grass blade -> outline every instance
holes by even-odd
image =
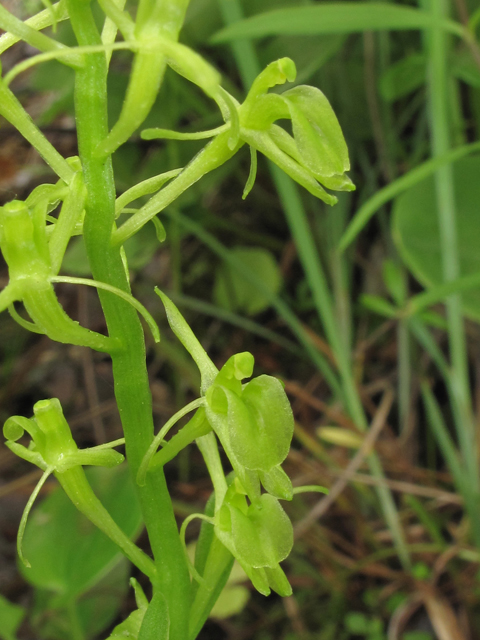
[[[403,192],[427,177],[431,175],[441,167],[454,162],[459,159],[480,150],[480,142],[477,142],[465,145],[431,159],[423,163],[378,191],[362,205],[350,222],[339,243],[339,251],[343,252],[353,241],[375,213],[385,204]]]
[[[344,2],[340,3],[324,3],[320,5],[285,8],[266,12],[231,24],[214,35],[212,42],[217,43],[244,38],[258,38],[275,35],[305,35],[358,33],[363,31],[424,29],[432,26],[432,16],[426,11],[379,2]],[[440,24],[444,29],[463,37],[464,28],[453,20],[443,19]]]

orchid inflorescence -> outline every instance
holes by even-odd
[[[193,50],[177,41],[189,0],[139,0],[135,21],[125,9],[123,0],[98,0],[105,17],[103,33],[88,35],[89,29],[96,29],[87,1],[61,0],[24,23],[0,6],[0,27],[7,32],[0,39],[0,53],[20,39],[41,51],[0,78],[0,113],[31,143],[58,177],[57,183],[37,186],[25,201],[14,200],[0,207],[0,247],[9,270],[9,283],[0,294],[0,311],[7,309],[22,327],[64,343],[84,346],[109,354],[116,363],[129,349],[127,335],[106,336],[83,327],[68,316],[55,294],[54,283],[68,283],[92,286],[127,303],[143,316],[157,342],[161,336],[152,315],[130,294],[128,262],[122,244],[151,220],[160,241],[165,239],[165,230],[157,215],[206,174],[224,164],[246,144],[251,150],[251,167],[244,193],[245,198],[254,185],[259,151],[312,194],[332,206],[337,199],[326,190],[347,191],[355,188],[346,174],[349,168],[348,152],[339,123],[325,95],[317,88],[299,85],[279,94],[269,90],[296,79],[295,63],[287,57],[271,63],[258,75],[242,104],[222,87],[220,73]],[[265,374],[253,378],[254,358],[249,352],[235,354],[218,370],[173,302],[158,289],[170,326],[197,364],[202,380],[199,397],[175,414],[144,448],[133,469],[140,493],[183,448],[196,441],[213,482],[214,500],[203,515],[202,539],[207,541],[190,567],[192,576],[189,634],[195,638],[227,577],[235,557],[259,592],[268,595],[271,589],[286,597],[292,589],[279,563],[287,557],[293,545],[293,528],[279,500],[289,500],[302,489],[294,489],[282,466],[290,448],[294,427],[293,415],[281,381]],[[184,133],[161,129],[145,129],[140,135],[145,139],[210,140],[188,164],[140,182],[112,201],[105,255],[120,264],[122,287],[100,280],[59,276],[70,238],[86,232],[87,222],[94,226],[91,202],[105,186],[94,182],[92,167],[109,172],[110,156],[142,126],[156,98],[167,65],[199,87],[218,106],[224,123],[208,132]],[[92,491],[83,470],[84,465],[117,466],[124,457],[113,449],[125,439],[83,450],[77,448],[57,398],[37,402],[31,420],[17,415],[5,421],[4,432],[8,447],[20,457],[38,466],[44,473],[25,509],[18,535],[18,552],[23,561],[22,539],[30,507],[48,476],[53,473],[77,508],[118,545],[127,557],[153,581],[154,595],[149,604],[135,582],[138,610],[122,624],[132,638],[145,637],[159,610],[167,628],[180,628],[182,613],[173,615],[173,597],[164,590],[157,564],[124,535]],[[64,159],[41,133],[8,87],[15,75],[44,60],[56,59],[71,68],[82,82],[90,77],[105,77],[114,50],[127,48],[133,52],[133,63],[124,103],[116,124],[99,140],[95,121],[95,143],[79,144],[79,157]],[[40,31],[70,17],[80,46],[68,48]],[[194,416],[172,437],[165,441],[170,428],[191,411]],[[226,476],[219,458],[219,442],[233,470]],[[124,428],[127,453],[137,431]],[[25,319],[14,307],[20,301],[31,319]],[[131,202],[150,196],[140,209],[131,208]],[[292,134],[277,124],[281,119],[290,121]],[[28,447],[19,442],[26,432],[32,438]],[[179,534],[182,540],[192,516],[186,519]],[[120,637],[124,630],[119,626],[111,637]],[[124,41],[115,41],[119,31]]]

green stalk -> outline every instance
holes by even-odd
[[[341,380],[341,394],[349,413],[360,429],[366,430],[368,425],[361,401],[355,383],[350,358],[349,345],[344,344],[335,317],[333,302],[307,219],[306,213],[295,185],[277,166],[270,164],[271,172],[296,244],[303,267],[312,292],[319,317],[322,321],[327,338],[336,358]],[[389,489],[383,485],[377,489],[379,499],[398,551],[399,556],[405,568],[409,568],[410,561],[394,500]],[[246,90],[261,70],[251,40],[235,40],[233,51]],[[242,18],[241,6],[237,0],[219,0],[219,4],[225,23],[230,24]],[[380,462],[375,453],[368,457],[372,474],[378,478],[384,478]]]
[[[459,444],[462,456],[471,499],[465,496],[467,508],[471,517],[473,533],[477,546],[480,546],[480,513],[478,509],[478,500],[480,496],[479,473],[475,435],[475,428],[472,411],[468,370],[468,362],[461,296],[457,294],[449,297],[446,302],[449,343],[451,359],[451,376],[453,396],[459,418],[455,422]],[[450,37],[442,28],[439,21],[448,17],[448,0],[420,0],[421,6],[431,12],[434,24],[425,36],[425,45],[428,58],[429,117],[430,121],[433,159],[450,152],[451,136],[449,114],[449,96],[447,90],[449,86],[448,59]],[[444,282],[448,282],[458,278],[460,274],[458,243],[456,221],[456,207],[452,164],[447,164],[437,169],[435,176],[435,185],[442,256]]]
[[[399,415],[400,433],[404,433],[407,427],[407,420],[409,412],[411,393],[411,369],[410,346],[410,337],[408,327],[408,323],[404,320],[399,320],[397,331],[398,357],[398,395]]]
[[[129,286],[118,247],[111,247],[110,242],[115,214],[115,191],[111,159],[98,159],[94,152],[98,145],[108,135],[106,79],[107,73],[105,55],[100,53],[88,56],[85,68],[78,70],[76,77],[75,98],[79,148],[87,189],[86,214],[84,226],[84,237],[94,278],[128,292]],[[124,430],[127,455],[132,475],[136,478],[139,466],[153,438],[153,423],[151,407],[151,398],[145,361],[145,348],[143,332],[137,313],[125,301],[106,291],[99,292],[110,336],[118,339],[122,346],[112,354],[115,393]],[[137,488],[158,574],[154,587],[162,592],[167,601],[170,619],[170,640],[184,640],[188,635],[189,575],[163,471],[159,469],[149,474],[147,485]],[[88,2],[66,0],[73,28],[80,46],[97,44],[101,42]]]
[[[76,601],[73,599],[68,602],[66,607],[68,614],[68,618],[70,625],[70,629],[72,636],[72,640],[85,640],[85,637],[80,620]]]

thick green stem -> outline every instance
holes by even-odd
[[[105,55],[100,53],[88,56],[86,68],[77,71],[75,96],[79,149],[88,193],[84,229],[85,242],[94,278],[128,292],[129,286],[118,247],[110,247],[110,241],[115,213],[115,190],[110,158],[103,160],[96,157],[94,151],[107,134],[106,64]],[[153,424],[150,393],[145,361],[145,348],[143,332],[138,316],[129,304],[111,293],[101,291],[100,296],[110,336],[120,340],[123,346],[112,354],[112,360],[116,397],[125,435],[127,455],[132,475],[136,478],[139,466],[153,438]],[[156,585],[168,602],[170,621],[170,640],[183,640],[188,636],[189,575],[163,471],[159,470],[149,474],[147,485],[138,488],[144,518],[153,552],[158,574]],[[89,3],[67,0],[70,17],[79,45],[95,45],[101,42],[91,13]]]

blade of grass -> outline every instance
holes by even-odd
[[[455,388],[453,382],[452,370],[444,355],[431,334],[420,318],[412,318],[408,320],[408,328],[432,359],[442,376],[448,390],[452,411],[456,423],[460,424],[462,419],[458,403],[455,396]]]
[[[472,491],[480,499],[479,472],[470,391],[467,350],[463,317],[461,296],[457,293],[446,300],[449,343],[451,358],[451,377],[453,400],[457,405],[455,425],[459,444],[462,455],[464,472],[469,495]],[[430,11],[434,24],[424,35],[424,42],[428,61],[427,68],[428,103],[432,145],[432,157],[437,158],[443,156],[451,150],[448,88],[449,84],[448,59],[450,48],[450,39],[439,24],[448,16],[449,6],[447,0],[420,0],[421,5]],[[435,174],[435,189],[436,193],[444,280],[448,283],[460,277],[459,254],[456,221],[456,208],[453,173],[451,163],[438,168]],[[476,545],[480,547],[480,512],[465,497],[472,521],[472,530]]]
[[[426,291],[411,298],[407,304],[406,311],[407,315],[414,315],[432,305],[436,303],[444,301],[449,296],[474,289],[478,289],[480,285],[480,273],[474,273],[466,276],[462,276],[445,283],[431,287]]]
[[[327,247],[326,249],[329,260],[329,271],[331,275],[333,296],[335,307],[336,320],[338,324],[342,342],[347,345],[352,345],[352,316],[351,299],[352,263],[347,257],[337,251],[338,243],[345,227],[350,212],[352,199],[350,194],[339,194],[338,204],[333,208],[329,208],[325,213],[319,202],[313,210],[314,219],[317,223],[317,237],[321,238],[325,234]],[[326,224],[327,234],[323,233],[322,213],[326,214]]]
[[[408,322],[409,329],[414,336],[427,352],[435,363],[447,384],[450,385],[450,370],[449,365],[444,355],[436,342],[422,321],[418,318],[410,318]]]
[[[454,478],[458,490],[464,495],[465,483],[465,476],[456,447],[450,435],[439,406],[436,399],[429,386],[426,382],[422,382],[421,389],[428,422],[433,432],[439,447],[443,455]]]
[[[302,35],[350,33],[379,30],[404,30],[429,28],[435,19],[426,11],[379,2],[352,2],[330,3],[326,2],[316,6],[296,7],[268,11],[237,22],[233,22],[213,36],[212,42],[217,43],[243,38],[257,38],[275,35]],[[438,25],[442,28],[463,38],[465,30],[459,23],[443,17]]]
[[[405,498],[405,503],[413,509],[418,519],[423,525],[431,537],[433,542],[443,546],[447,544],[446,543],[441,533],[440,528],[435,518],[427,511],[422,502],[412,495],[407,495]]]
[[[362,205],[350,222],[339,243],[338,251],[343,252],[353,241],[375,213],[385,204],[396,197],[401,193],[434,173],[438,169],[443,166],[452,163],[461,158],[480,150],[480,142],[475,142],[450,150],[423,163],[378,191]]]

